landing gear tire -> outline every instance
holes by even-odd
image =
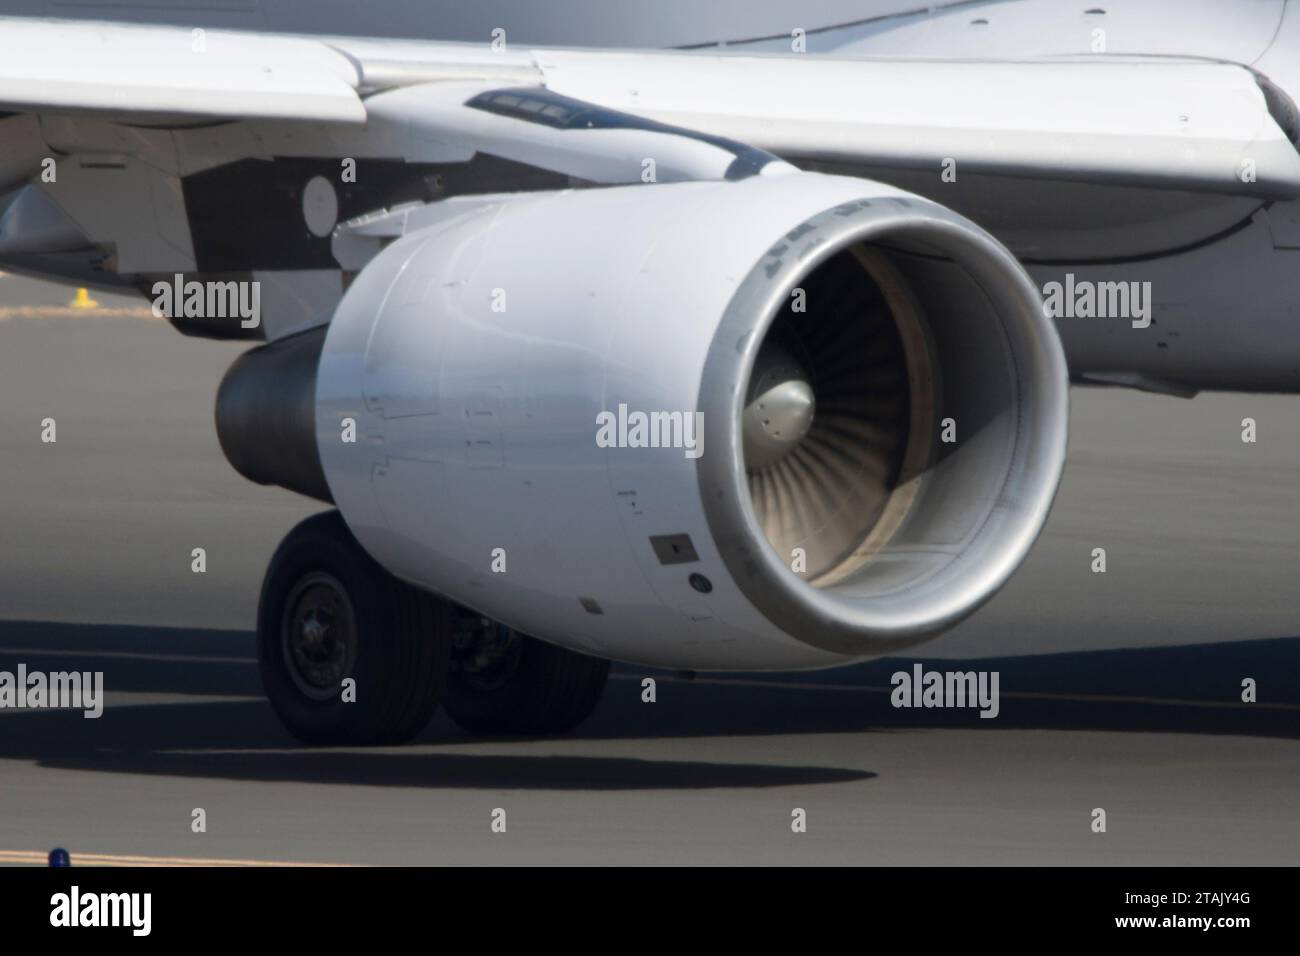
[[[607,679],[609,661],[576,653],[536,639],[458,608],[460,622],[453,634],[451,663],[443,703],[445,711],[462,729],[475,734],[514,735],[559,734],[574,728],[589,716],[599,701]]]
[[[429,724],[446,679],[453,607],[396,579],[379,566],[357,543],[336,511],[305,519],[288,534],[272,558],[263,583],[258,614],[258,656],[263,685],[273,709],[293,736],[310,745],[377,745],[404,743]]]

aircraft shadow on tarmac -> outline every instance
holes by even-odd
[[[0,670],[103,671],[106,692],[170,695],[169,701],[110,702],[97,721],[73,711],[8,711],[0,742],[0,759],[33,760],[45,766],[101,772],[397,786],[601,790],[747,788],[844,782],[876,776],[861,769],[597,756],[466,753],[461,748],[482,745],[439,715],[411,749],[302,749],[283,731],[261,694],[251,634],[235,631],[0,621]],[[1300,737],[1300,637],[961,661],[891,658],[831,671],[773,675],[706,675],[694,681],[651,669],[617,667],[596,714],[564,740],[621,740],[805,734],[922,732],[933,729],[1100,731]],[[994,670],[1000,674],[1001,709],[996,719],[981,719],[973,709],[895,709],[890,702],[890,676],[919,662],[928,670]],[[1241,681],[1249,676],[1258,683],[1259,704],[1241,703]],[[650,675],[658,682],[656,703],[643,704],[641,680]]]

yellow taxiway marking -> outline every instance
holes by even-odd
[[[0,321],[11,319],[32,319],[100,317],[115,318],[158,319],[151,308],[144,306],[107,307],[56,306],[51,305],[35,306],[20,306],[0,307]]]
[[[175,857],[82,853],[72,852],[71,857],[73,866],[128,867],[189,867],[194,866],[217,867],[325,867],[348,866],[348,864],[312,863],[280,861]],[[39,851],[0,850],[0,864],[15,864],[48,865],[48,853]]]

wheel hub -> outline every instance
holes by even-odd
[[[304,577],[292,590],[287,601],[282,631],[282,647],[289,674],[301,692],[315,700],[326,700],[338,694],[343,680],[350,675],[356,660],[357,636],[354,611],[343,587],[334,577],[322,572],[315,572]]]
[[[466,611],[462,615],[452,639],[450,666],[452,673],[476,691],[490,691],[503,686],[516,672],[524,645],[518,632],[505,625]]]

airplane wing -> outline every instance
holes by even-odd
[[[366,97],[387,89],[454,80],[529,85],[628,114],[726,137],[788,158],[846,163],[864,167],[937,170],[946,159],[971,172],[1072,182],[1106,182],[1272,198],[1300,196],[1299,124],[1294,104],[1243,65],[1213,62],[1103,57],[1026,63],[863,60],[787,55],[679,51],[636,53],[570,50],[492,50],[486,46],[256,35],[223,31],[2,19],[0,23],[0,107],[23,112],[89,112],[130,117],[274,119],[359,124],[367,119]]]
[[[130,117],[211,118],[272,118],[340,122],[364,122],[365,111],[358,96],[358,68],[344,53],[313,40],[171,27],[129,26],[5,18],[0,21],[0,109],[41,112],[66,110],[97,112]]]
[[[1295,196],[1300,185],[1300,158],[1293,141],[1300,131],[1293,106],[1242,66],[1198,61],[1078,59],[1020,63],[865,60],[714,54],[601,54],[559,51],[542,58],[543,74],[550,89],[618,109],[735,138],[792,159],[825,160],[876,167],[939,170],[946,159],[956,160],[957,169],[1013,177],[1138,185],[1250,195]]]

